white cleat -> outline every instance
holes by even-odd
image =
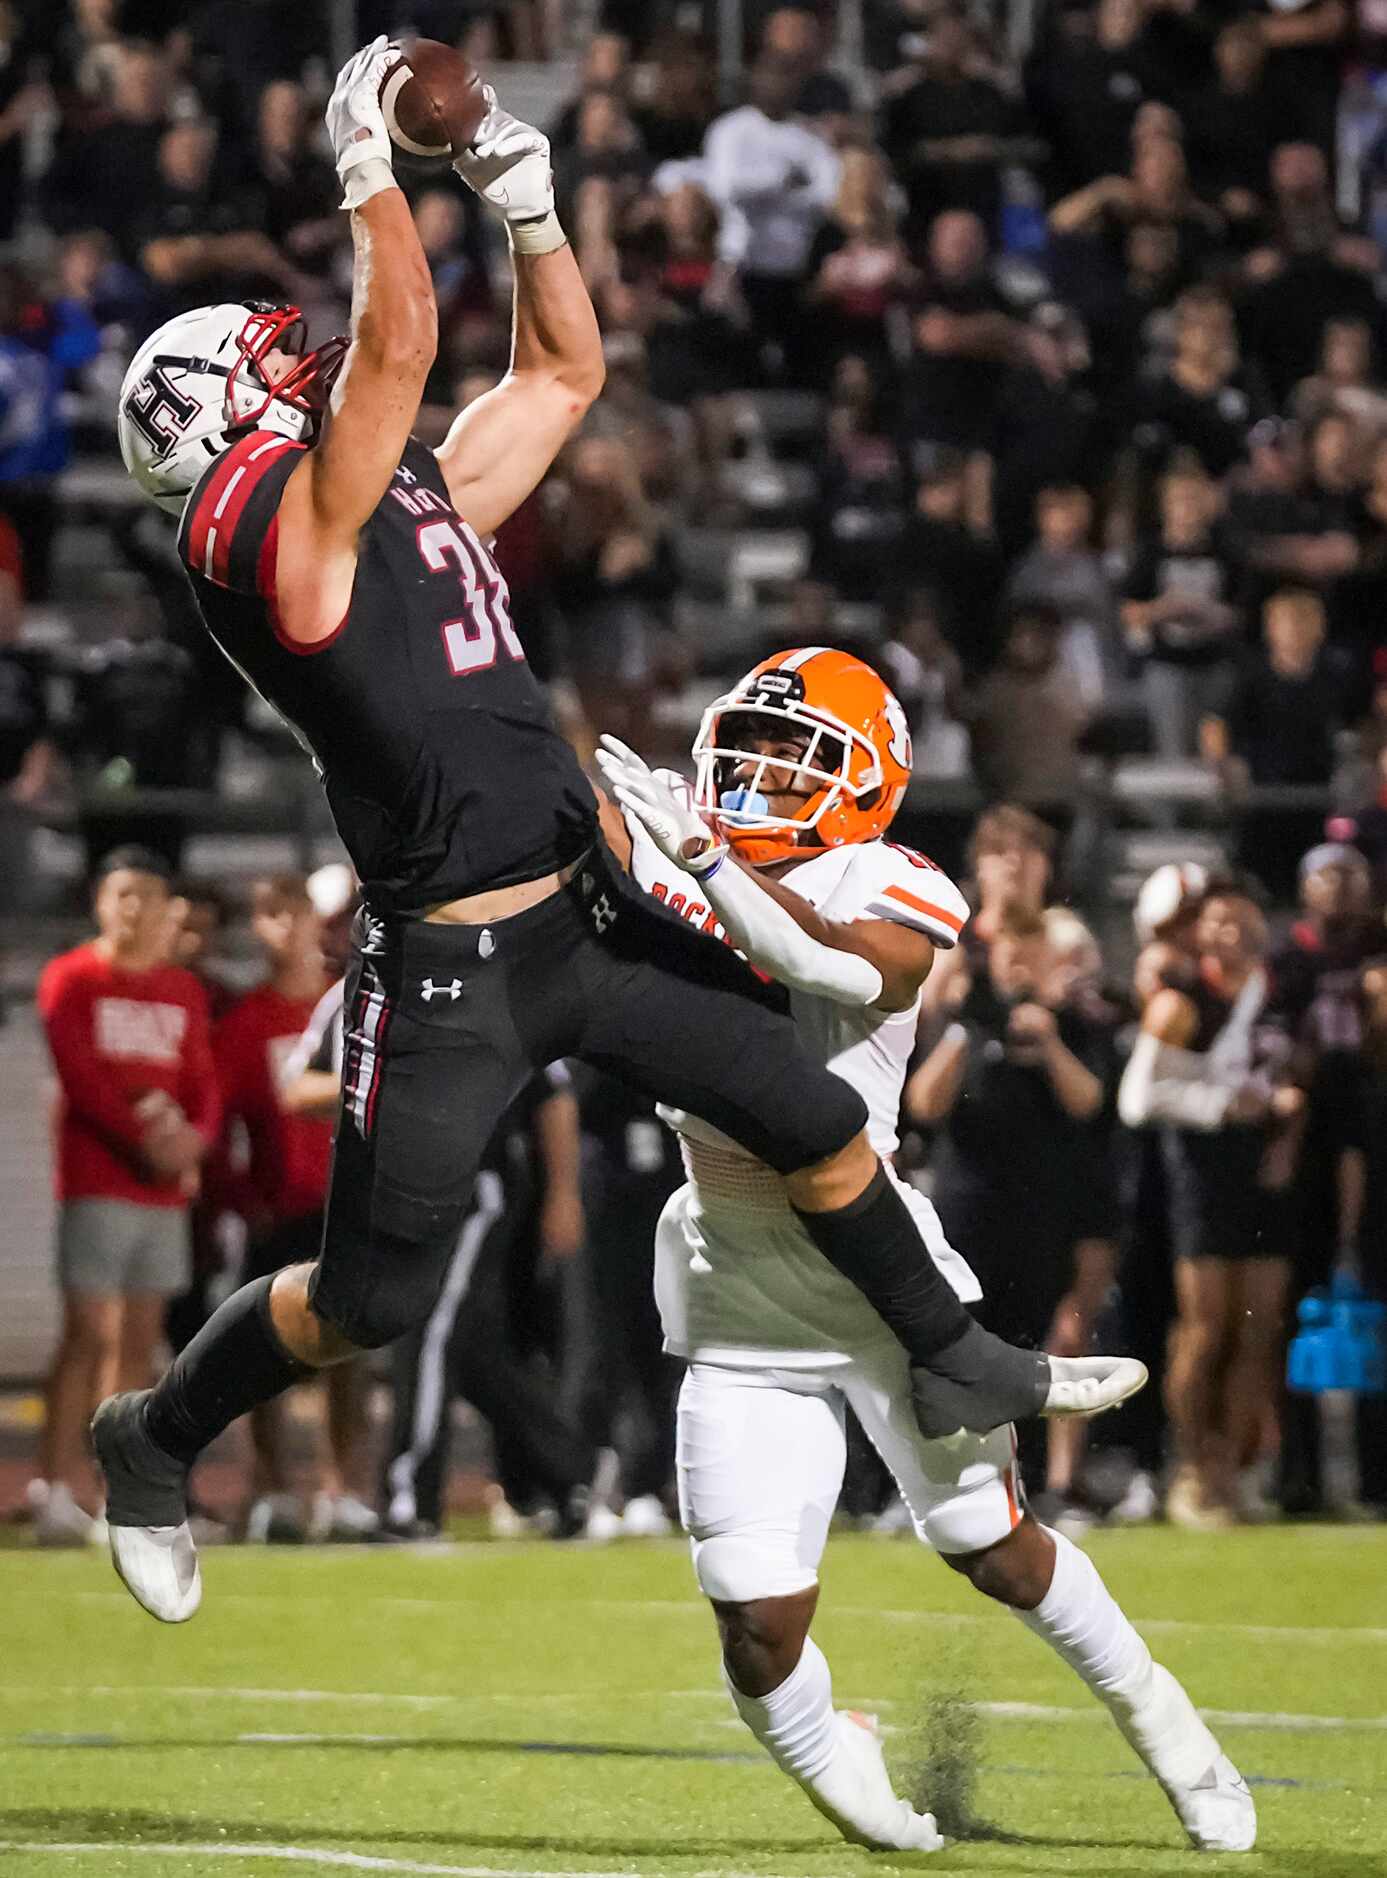
[[[1051,1380],[1042,1415],[1049,1418],[1086,1418],[1114,1409],[1140,1391],[1147,1383],[1149,1373],[1145,1365],[1135,1358],[1110,1356],[1071,1358],[1052,1357],[1048,1358]]]
[[[836,1717],[841,1745],[861,1769],[865,1789],[881,1797],[880,1822],[870,1834],[830,1813],[846,1839],[871,1849],[929,1852],[943,1849],[945,1843],[932,1814],[917,1814],[908,1801],[895,1795],[881,1745],[876,1717],[856,1711],[840,1711]]]
[[[673,1526],[657,1495],[647,1494],[628,1500],[621,1515],[621,1532],[624,1537],[645,1539],[667,1537],[673,1532]]]
[[[380,1518],[372,1507],[355,1495],[320,1492],[314,1496],[307,1536],[310,1543],[363,1543],[379,1537],[381,1527]]]
[[[1179,1788],[1162,1784],[1193,1846],[1201,1851],[1238,1853],[1252,1850],[1257,1838],[1256,1805],[1245,1781],[1227,1755],[1221,1753],[1201,1781],[1191,1787]]]
[[[33,1524],[36,1543],[44,1548],[75,1547],[101,1543],[105,1535],[104,1521],[97,1521],[79,1505],[65,1483],[57,1482],[48,1485],[46,1494],[40,1499],[36,1495],[30,1502],[36,1507]]]
[[[154,1527],[110,1526],[109,1531],[110,1550],[116,1571],[134,1598],[155,1618],[166,1623],[184,1623],[196,1613],[201,1601],[201,1578],[196,1552],[187,1521],[177,1526]]]

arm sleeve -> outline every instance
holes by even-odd
[[[879,1000],[885,986],[877,968],[861,956],[824,945],[805,932],[798,922],[748,875],[726,860],[700,879],[699,886],[736,946],[752,964],[793,989],[852,1006],[869,1007]]]
[[[192,573],[232,592],[273,597],[272,554],[277,534],[277,511],[284,487],[305,448],[276,433],[256,431],[241,439],[206,471],[187,501],[178,537],[180,558]]]
[[[1118,1111],[1121,1122],[1132,1128],[1156,1121],[1204,1132],[1213,1132],[1222,1126],[1236,1089],[1211,1077],[1208,1057],[1167,1043],[1145,1031],[1138,1036],[1118,1091]]]
[[[68,1109],[130,1161],[138,1160],[144,1131],[130,1104],[114,1090],[95,1052],[92,1030],[92,995],[89,985],[49,968],[40,982],[38,1001],[51,1053]]]

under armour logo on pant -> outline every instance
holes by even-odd
[[[434,996],[439,995],[447,996],[450,1001],[455,1001],[462,994],[463,986],[460,980],[455,979],[445,984],[436,984],[430,976],[421,983],[421,996],[426,1003],[431,1001]]]
[[[592,912],[595,927],[599,934],[604,932],[617,919],[617,910],[604,893],[593,903]]]

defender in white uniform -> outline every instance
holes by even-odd
[[[656,1290],[669,1348],[689,1360],[678,1414],[678,1488],[698,1580],[718,1617],[728,1691],[747,1725],[847,1839],[874,1847],[927,1850],[942,1844],[932,1819],[895,1795],[870,1719],[833,1711],[829,1667],[808,1633],[818,1596],[817,1571],[843,1478],[847,1403],[898,1482],[918,1535],[985,1593],[1010,1607],[1081,1675],[1164,1788],[1195,1846],[1245,1851],[1255,1840],[1255,1811],[1246,1786],[1173,1677],[1154,1661],[1084,1554],[1026,1511],[1009,1430],[930,1441],[918,1430],[905,1354],[867,1301],[821,1256],[787,1205],[778,1177],[702,1121],[671,1112],[690,1179],[668,1201],[656,1235]],[[880,838],[900,798],[892,782],[909,769],[909,742],[899,705],[872,670],[849,656],[808,647],[767,660],[707,712],[697,743],[698,794],[671,772],[653,772],[613,739],[599,759],[624,813],[630,870],[643,888],[787,986],[792,1008],[833,1068],[868,1102],[870,1142],[889,1166],[923,983],[935,948],[955,945],[968,909],[956,886],[926,859]],[[906,1192],[926,1251],[966,1303],[981,1293],[924,1196]]]

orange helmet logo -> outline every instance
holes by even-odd
[[[898,810],[911,776],[912,750],[908,721],[898,700],[874,670],[855,656],[817,646],[777,653],[754,668],[733,689],[707,707],[694,746],[697,804],[721,829],[741,857],[754,866],[881,836]],[[793,812],[772,812],[770,797],[795,797]]]

